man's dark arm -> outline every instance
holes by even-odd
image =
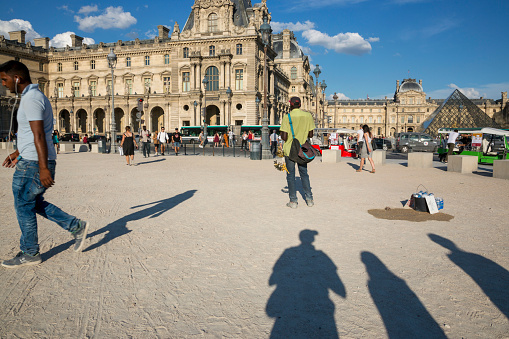
[[[287,132],[285,132],[281,131],[280,134],[282,140],[286,142],[288,137],[288,136]]]
[[[49,188],[55,183],[48,168],[48,149],[44,131],[44,125],[42,119],[37,121],[29,121],[32,132],[34,136],[34,141],[35,145],[38,155],[38,159],[40,174],[40,179],[41,183],[44,187]]]
[[[309,130],[308,137],[308,138],[312,138],[313,136],[313,132],[314,132],[312,129],[310,132]]]

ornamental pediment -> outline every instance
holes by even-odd
[[[205,9],[207,9],[211,7],[221,7],[225,5],[233,6],[234,4],[229,0],[195,0],[195,6]]]
[[[125,80],[126,79],[132,79],[136,76],[133,73],[129,72],[127,74],[126,72],[123,76],[122,74],[122,78]]]

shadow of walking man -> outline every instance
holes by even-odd
[[[329,297],[329,289],[346,299],[345,288],[337,273],[337,268],[331,259],[323,252],[315,249],[312,244],[318,232],[310,230],[302,230],[300,234],[301,245],[286,249],[276,263],[269,281],[270,286],[276,285],[276,288],[269,299],[266,306],[266,312],[269,317],[275,318],[275,323],[271,333],[271,338],[338,338],[337,328],[334,317],[335,306]]]
[[[133,209],[149,206],[148,208],[132,213],[117,220],[94,232],[89,234],[88,239],[106,232],[105,236],[101,240],[85,249],[84,252],[92,250],[104,245],[114,239],[131,232],[127,227],[127,222],[139,220],[146,218],[156,218],[183,202],[193,197],[197,190],[189,190],[189,191],[182,193],[171,198],[166,199],[142,205],[131,207]]]
[[[436,243],[452,252],[447,255],[449,259],[458,266],[473,279],[501,312],[509,319],[509,271],[496,263],[480,255],[463,251],[460,249],[450,240],[434,234],[428,234],[429,238]]]
[[[366,270],[369,276],[368,287],[373,300],[383,320],[389,338],[447,338],[443,331],[426,309],[415,293],[410,289],[404,280],[392,273],[378,257],[369,252],[361,252],[361,260],[366,265]]]

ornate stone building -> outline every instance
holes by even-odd
[[[321,127],[339,127],[357,130],[360,124],[369,124],[376,136],[392,136],[396,133],[418,131],[422,123],[442,104],[445,99],[437,99],[427,98],[422,86],[422,79],[418,82],[414,79],[404,79],[401,83],[397,80],[394,98],[358,100],[328,100],[321,109]],[[502,92],[502,100],[496,100],[481,98],[472,100],[478,107],[503,126],[509,127],[509,120],[506,115],[509,110],[506,92]]]
[[[261,124],[263,103],[264,75],[264,46],[261,39],[260,27],[264,17],[271,19],[265,0],[261,3],[252,5],[250,0],[196,0],[183,29],[176,23],[171,31],[163,26],[158,26],[158,36],[150,40],[119,41],[112,43],[84,44],[82,37],[71,35],[72,45],[64,48],[49,48],[49,38],[37,39],[34,46],[24,40],[24,32],[11,32],[9,40],[0,36],[0,62],[16,58],[28,65],[34,82],[38,82],[52,104],[55,117],[55,128],[63,132],[93,133],[104,134],[109,132],[111,116],[111,85],[114,89],[115,119],[117,131],[123,131],[128,124],[137,131],[142,123],[152,131],[164,126],[171,129],[183,126],[201,125],[204,119],[208,125],[252,125]],[[270,124],[279,124],[283,115],[289,111],[289,90],[298,87],[303,98],[310,95],[307,83],[309,79],[309,61],[303,54],[291,32],[287,31],[275,36],[267,51],[268,83],[268,113]],[[117,63],[113,80],[106,56],[112,48],[117,57]],[[143,99],[143,110],[140,122],[137,118],[139,99]],[[205,77],[209,80],[206,86],[201,82]],[[5,125],[2,120],[2,131],[5,135]],[[206,104],[205,118],[202,113]],[[298,75],[294,77],[294,67]]]

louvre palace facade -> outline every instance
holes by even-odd
[[[64,48],[49,47],[49,38],[38,38],[31,42],[25,41],[25,31],[10,32],[8,38],[0,35],[0,63],[14,59],[22,61],[30,68],[32,79],[48,97],[53,107],[55,126],[61,133],[106,134],[110,131],[112,98],[114,101],[114,117],[118,133],[130,125],[136,132],[142,124],[153,131],[165,126],[167,130],[181,127],[202,125],[204,119],[208,125],[259,125],[263,116],[264,82],[264,49],[260,29],[265,16],[270,23],[271,17],[265,0],[253,5],[250,0],[196,0],[182,29],[177,22],[172,29],[160,25],[155,39],[110,42],[86,45],[81,37],[72,34],[71,45]],[[318,127],[343,127],[356,129],[361,122],[370,125],[377,136],[390,136],[397,132],[415,130],[445,99],[426,98],[421,81],[410,79],[398,80],[394,97],[378,100],[326,100],[323,88],[314,84],[308,58],[299,46],[293,32],[285,30],[278,34],[273,34],[267,52],[268,115],[270,124],[279,124],[284,114],[289,112],[289,97],[298,96],[302,99],[303,109],[313,113]],[[500,100],[482,98],[474,100],[477,106],[504,126],[509,127],[507,96],[504,91]],[[9,98],[13,96],[3,86],[0,90],[0,137],[8,134],[10,117]],[[112,48],[118,58],[113,79],[106,57]],[[139,99],[143,99],[141,119],[137,118]],[[201,82],[204,78],[209,79],[206,86]]]
[[[38,83],[52,104],[55,117],[55,129],[65,132],[105,134],[109,132],[111,116],[111,85],[114,90],[114,116],[118,132],[129,126],[138,131],[141,124],[153,131],[163,126],[171,129],[180,127],[201,125],[204,119],[208,125],[260,125],[263,115],[264,65],[264,48],[259,30],[265,16],[270,23],[271,17],[265,1],[252,5],[250,0],[196,0],[183,28],[176,22],[172,30],[158,25],[158,35],[154,39],[126,41],[85,45],[82,37],[71,35],[72,45],[64,48],[49,48],[49,38],[35,39],[33,44],[25,41],[25,31],[11,32],[8,39],[0,35],[0,62],[15,59],[25,63],[30,69],[33,83]],[[289,94],[301,96],[306,110],[311,105],[312,91],[309,60],[302,52],[292,32],[286,30],[281,33],[273,35],[267,53],[268,117],[271,124],[279,124],[283,115],[289,111]],[[2,113],[1,128],[2,136],[7,133],[10,114],[6,99],[11,95],[2,89],[0,100]],[[113,80],[107,59],[111,48],[116,55],[117,61]],[[140,122],[136,117],[139,98],[143,100],[143,110]],[[206,86],[202,82],[205,76],[209,80]]]

